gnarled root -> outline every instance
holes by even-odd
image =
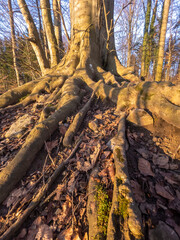
[[[85,105],[76,115],[73,121],[66,132],[63,140],[63,145],[66,146],[70,146],[72,142],[72,140],[79,128],[86,114],[90,107],[93,100],[94,100],[95,95],[94,91],[91,97],[87,103]]]
[[[24,176],[34,158],[37,153],[42,147],[45,141],[50,137],[53,132],[57,129],[59,121],[63,121],[75,111],[80,101],[80,89],[71,79],[65,83],[63,87],[64,91],[64,95],[60,99],[58,106],[58,110],[53,113],[53,114],[43,121],[37,124],[31,132],[27,138],[24,144],[18,153],[12,161],[1,171],[0,176],[0,191],[1,193],[0,198],[0,202],[2,202],[20,179]]]
[[[140,213],[137,207],[132,195],[132,191],[130,185],[130,181],[128,172],[127,163],[125,152],[125,114],[123,114],[120,120],[118,128],[118,135],[111,140],[111,146],[113,146],[113,151],[116,171],[114,184],[113,195],[112,205],[109,218],[107,234],[107,239],[110,240],[120,239],[120,235],[123,235],[123,239],[130,239],[130,235],[133,235],[136,239],[140,239],[142,236],[141,224],[140,217]]]

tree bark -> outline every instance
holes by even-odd
[[[17,62],[16,47],[16,39],[15,35],[14,22],[13,13],[11,0],[8,0],[8,4],[9,12],[10,19],[11,35],[12,46],[13,62],[14,68],[16,75],[16,77],[17,85],[20,86],[20,79],[18,67]]]
[[[160,37],[159,46],[158,59],[157,63],[156,76],[155,81],[161,81],[162,75],[163,64],[164,54],[164,49],[165,43],[166,33],[168,18],[170,3],[172,1],[168,0],[165,0],[164,5],[163,13],[163,17],[162,21]]]
[[[59,61],[59,57],[57,43],[54,31],[54,29],[52,21],[51,13],[50,8],[50,4],[49,0],[40,0],[41,6],[42,17],[43,19],[46,35],[49,49],[50,53],[51,63],[51,67],[53,67],[57,65]]]
[[[63,46],[62,37],[61,20],[60,12],[61,4],[61,0],[60,1],[56,0],[53,0],[53,7],[54,23],[54,30],[57,43],[60,56],[61,59],[63,55]]]
[[[148,49],[148,32],[150,20],[151,10],[151,0],[148,0],[146,13],[145,18],[145,25],[144,29],[143,46],[142,52],[141,65],[141,77],[145,78],[147,76],[146,67],[146,56]]]
[[[30,13],[26,3],[25,0],[17,0],[19,6],[23,16],[26,22],[28,29],[29,35],[29,39],[30,41],[37,58],[42,73],[43,75],[47,67],[48,68],[49,68],[49,64],[45,56],[44,50],[43,49],[41,45],[41,43],[37,29],[35,25],[32,17]]]

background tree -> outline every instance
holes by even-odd
[[[164,56],[164,50],[166,34],[166,30],[167,26],[168,18],[170,3],[172,1],[168,0],[165,0],[164,4],[163,15],[162,23],[161,28],[160,38],[159,43],[158,58],[157,63],[156,76],[155,80],[157,81],[161,81],[162,75],[163,62]]]

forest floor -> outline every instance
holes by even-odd
[[[57,179],[38,206],[31,214],[21,227],[21,228],[13,240],[54,239],[62,240],[63,239],[69,240],[88,239],[87,235],[88,231],[88,223],[86,213],[88,194],[88,184],[91,172],[95,165],[99,165],[98,182],[106,192],[110,203],[112,201],[113,183],[115,174],[114,165],[113,154],[107,145],[108,141],[116,135],[119,120],[119,116],[115,115],[115,106],[97,101],[87,114],[80,129],[77,134],[74,140],[77,142],[81,133],[81,143],[76,152],[63,172]],[[129,145],[127,152],[128,169],[131,181],[131,185],[135,200],[141,212],[145,239],[154,240],[153,236],[158,235],[158,231],[165,234],[169,231],[173,239],[180,239],[180,152],[178,148],[180,143],[180,129],[177,129],[154,117],[154,126],[140,127],[127,122],[126,131],[126,135]],[[73,116],[64,122],[59,122],[59,128],[45,144],[44,148],[39,152],[31,167],[24,177],[0,207],[0,234],[7,230],[10,225],[21,215],[35,194],[43,186],[59,163],[68,158],[73,149],[63,147],[62,143],[63,137],[69,125],[73,121]],[[8,163],[13,158],[24,142],[27,135],[34,125],[38,120],[40,111],[31,104],[24,108],[1,110],[0,117],[0,170],[5,167]],[[5,134],[13,122],[19,117],[26,113],[32,115],[34,120],[21,138],[9,139],[5,138]],[[99,145],[101,149],[98,158],[94,160],[94,155]],[[165,130],[170,133],[167,137],[165,134]]]

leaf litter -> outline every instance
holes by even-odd
[[[105,106],[101,103],[96,103],[93,110],[89,111],[83,124],[85,127],[81,145],[65,170],[44,200],[44,204],[39,206],[34,213],[29,216],[29,220],[12,240],[17,240],[21,239],[30,240],[38,239],[83,240],[87,239],[88,223],[86,215],[87,193],[87,188],[90,171],[98,164],[99,166],[98,181],[102,183],[105,187],[111,200],[115,173],[113,154],[106,144],[116,133],[119,116],[114,115],[115,106]],[[163,152],[158,141],[158,148],[151,134],[149,134],[141,128],[137,129],[128,124],[127,131],[127,137],[130,147],[127,153],[129,172],[131,180],[131,184],[135,199],[141,211],[144,227],[149,231],[157,226],[159,221],[165,222],[174,231],[180,236],[179,224],[180,220],[176,213],[179,208],[178,202],[180,199],[179,185],[180,181],[179,174],[179,163],[172,162],[172,157]],[[34,184],[40,176],[39,169],[24,177],[22,182],[12,192],[5,202],[0,212],[1,213],[0,222],[1,233],[7,229],[17,218],[19,214],[26,209],[27,204],[33,197],[33,193],[41,187],[43,182],[39,181],[34,187],[28,198],[25,198],[26,193],[30,187]],[[0,144],[1,170],[9,160],[11,160],[23,143],[25,139],[16,140],[7,142],[3,137],[13,121],[16,115],[8,109],[0,127],[2,137]],[[61,136],[64,136],[68,127],[73,120],[69,117],[66,123],[60,123],[59,129],[46,144],[45,150],[51,154],[52,158],[56,159],[55,163],[66,158],[71,150],[67,148],[63,148],[60,140]],[[47,161],[44,175],[46,181],[54,169],[51,161]],[[98,128],[98,133],[93,131],[88,127],[88,123],[93,120],[97,120]],[[10,215],[6,218],[7,214],[22,195],[24,197],[24,202],[20,200],[19,204]],[[20,116],[31,109],[31,105],[24,109],[20,109],[18,113]],[[38,119],[38,111],[37,109],[34,124]],[[80,132],[78,132],[74,139],[76,141]],[[7,115],[11,116],[9,120],[6,120]],[[172,172],[173,164],[176,169]],[[29,130],[33,127],[32,123]]]

